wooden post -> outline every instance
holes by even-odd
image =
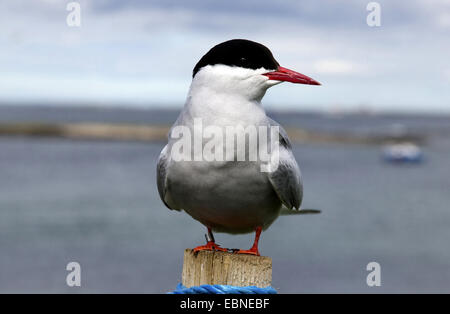
[[[198,285],[208,284],[212,285],[217,284],[239,286],[255,286],[263,288],[271,286],[272,274],[272,260],[268,257],[256,256],[244,254],[238,254],[215,251],[202,251],[195,253],[190,249],[186,249],[184,253],[184,260],[182,276],[182,283],[185,287],[200,286]]]

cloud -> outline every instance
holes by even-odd
[[[332,59],[322,59],[324,60],[319,60],[314,63],[314,68],[318,73],[327,74],[341,74],[345,75],[360,72],[364,70],[364,66],[346,60]]]
[[[450,26],[450,12],[446,12],[448,13],[443,13],[439,15],[437,21],[438,25],[445,28],[449,28]]]
[[[441,82],[443,68],[447,68],[450,45],[448,40],[449,0],[379,1],[382,9],[381,27],[371,28],[366,25],[366,2],[355,0],[294,1],[288,0],[280,2],[254,0],[235,2],[197,0],[191,1],[159,0],[148,1],[140,0],[79,0],[82,10],[82,28],[69,28],[65,23],[67,12],[65,6],[67,2],[56,0],[15,1],[0,1],[0,100],[7,101],[37,97],[43,100],[84,100],[147,104],[164,103],[182,104],[190,82],[192,68],[200,57],[213,45],[232,38],[248,38],[267,45],[282,65],[304,73],[323,83],[322,87],[313,89],[302,86],[278,86],[267,94],[266,103],[293,109],[301,102],[303,108],[327,108],[338,103],[353,107],[368,102],[379,108],[410,103],[417,107],[423,102],[437,106],[449,106],[450,93],[447,81]]]

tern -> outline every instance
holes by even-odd
[[[206,245],[197,246],[194,251],[208,250],[229,251],[216,243],[212,231],[236,234],[256,232],[253,246],[248,250],[235,250],[236,253],[259,255],[258,244],[261,232],[269,227],[279,216],[283,208],[292,211],[300,209],[303,195],[302,179],[299,167],[293,155],[291,143],[285,130],[276,122],[267,116],[261,104],[262,99],[267,89],[282,82],[315,85],[321,84],[308,76],[280,66],[267,47],[259,43],[243,39],[234,39],[219,44],[210,49],[198,62],[193,69],[192,81],[184,107],[169,133],[168,143],[162,150],[157,163],[157,184],[160,198],[168,208],[173,210],[184,211],[207,228],[208,234]],[[197,157],[206,144],[202,142],[198,152],[188,152],[188,156],[193,156],[192,160],[173,158],[175,147],[180,138],[180,127],[195,134],[196,124],[200,120],[203,127],[214,127],[224,129],[231,126],[252,127],[275,127],[279,129],[278,138],[277,165],[269,171],[261,171],[261,160],[207,160]],[[245,149],[247,158],[255,149],[246,143]],[[226,144],[226,140],[214,143],[219,146]],[[239,153],[237,148],[233,156]],[[269,165],[274,159],[269,158]]]

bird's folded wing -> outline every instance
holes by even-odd
[[[279,156],[278,165],[272,172],[268,172],[268,178],[280,200],[288,209],[299,209],[300,207],[303,195],[303,189],[300,170],[296,161],[292,153],[292,149],[290,141],[286,132],[278,123],[270,119],[270,125],[279,127]]]
[[[157,185],[159,194],[161,199],[168,208],[170,209],[181,210],[173,207],[168,204],[169,203],[166,199],[168,195],[167,194],[167,175],[169,159],[168,145],[166,145],[163,150],[162,150],[157,163]]]

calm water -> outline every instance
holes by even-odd
[[[162,293],[174,289],[180,279],[183,249],[204,243],[204,228],[185,214],[166,209],[159,199],[155,183],[155,165],[157,157],[164,143],[141,143],[74,141],[46,138],[0,137],[0,292],[147,292]],[[310,292],[450,292],[450,143],[450,119],[445,117],[344,117],[338,119],[315,115],[276,114],[275,118],[284,124],[304,126],[312,129],[360,132],[375,132],[386,129],[393,123],[400,123],[430,136],[425,148],[426,162],[417,166],[391,166],[380,161],[380,148],[375,146],[330,144],[304,144],[295,146],[295,155],[303,173],[305,185],[304,208],[322,208],[322,215],[281,217],[261,237],[260,252],[273,258],[273,286],[283,293]],[[36,120],[41,121],[93,121],[157,123],[170,121],[177,115],[173,112],[157,113],[130,111],[74,110],[37,110],[2,108],[0,112],[0,121]],[[70,288],[65,285],[66,264],[71,261],[80,262],[82,269],[82,288]],[[366,265],[373,260],[381,264],[382,287],[369,289],[366,284]],[[227,247],[250,247],[252,235],[233,236],[217,233],[216,241]]]

